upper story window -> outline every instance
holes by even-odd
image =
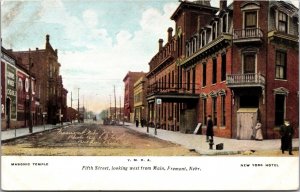
[[[251,73],[255,73],[256,59],[256,54],[254,53],[245,53],[243,56],[243,72],[244,74]]]
[[[214,58],[212,60],[213,62],[213,64],[212,69],[213,67],[212,74],[212,84],[215,84],[217,81],[217,60],[218,59]]]
[[[228,23],[228,14],[225,14],[222,18],[222,32],[226,32],[229,30],[227,29]]]
[[[286,33],[288,32],[287,28],[288,30],[288,18],[286,14],[282,12],[278,12],[278,30],[282,32]]]
[[[244,25],[245,23],[244,27],[247,28],[256,28],[257,26],[257,13],[256,11],[252,11],[250,12],[245,12],[245,20]]]
[[[276,64],[275,68],[276,68],[275,74],[275,78],[278,79],[286,79],[286,68],[287,60],[286,53],[282,51],[276,51],[276,55],[275,66]]]
[[[212,40],[216,39],[217,37],[217,23],[216,21],[213,25],[212,34]]]
[[[204,47],[206,43],[206,31],[203,31],[201,35],[201,39],[202,39],[201,43],[201,47]]]

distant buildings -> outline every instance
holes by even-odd
[[[124,78],[123,81],[125,85],[124,98],[124,120],[127,121],[133,122],[134,118],[134,83],[141,77],[146,74],[143,72],[133,72],[129,71]]]
[[[142,118],[145,120],[147,116],[147,104],[146,100],[147,88],[147,80],[144,74],[143,76],[138,79],[134,84],[134,119],[138,119],[139,121],[140,122]]]

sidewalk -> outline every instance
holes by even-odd
[[[237,154],[241,153],[245,151],[256,150],[280,150],[281,143],[280,139],[275,139],[259,141],[253,140],[241,140],[225,138],[218,137],[214,137],[214,143],[213,150],[209,150],[209,145],[206,141],[206,135],[185,134],[183,133],[170,131],[159,129],[157,129],[157,135],[154,135],[154,128],[149,128],[149,135],[152,136],[175,143],[179,144],[191,150],[191,148],[202,155],[226,155]],[[125,127],[139,132],[147,134],[147,127],[140,127],[136,128],[134,124],[129,123],[125,123]],[[216,150],[216,144],[218,144],[223,142],[224,146],[223,150]],[[299,147],[299,139],[293,139],[293,147]]]
[[[4,141],[25,136],[40,132],[57,128],[71,124],[68,122],[66,122],[62,124],[64,125],[59,124],[55,125],[48,124],[44,126],[45,125],[34,126],[33,129],[33,133],[29,133],[29,128],[24,128],[12,129],[1,131],[1,141]]]

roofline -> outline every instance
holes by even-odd
[[[170,18],[171,20],[175,20],[175,18],[179,12],[183,7],[184,6],[192,6],[198,8],[203,8],[212,10],[216,12],[220,9],[219,8],[205,5],[199,4],[193,2],[189,2],[185,1],[183,3],[182,1]]]

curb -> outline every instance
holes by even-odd
[[[17,139],[22,138],[33,135],[44,132],[48,132],[52,130],[54,130],[60,128],[64,128],[70,125],[63,125],[61,126],[60,126],[50,129],[43,130],[27,134],[11,138],[5,139],[6,140],[1,140],[1,143],[5,143],[16,140]]]

